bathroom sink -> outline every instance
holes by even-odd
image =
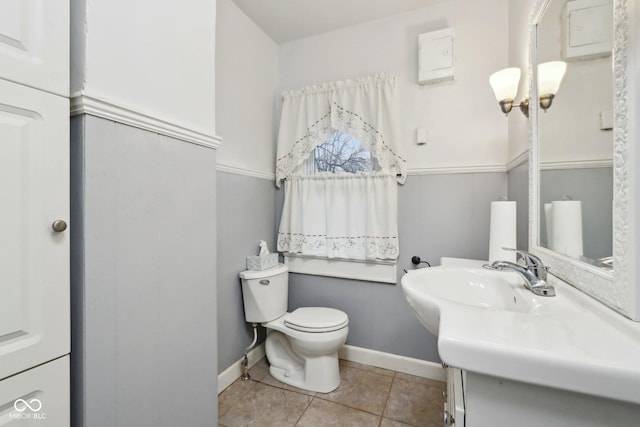
[[[416,270],[407,273],[401,280],[403,290],[408,301],[418,318],[428,330],[438,336],[440,312],[446,306],[453,308],[460,305],[470,308],[485,310],[495,310],[525,313],[531,312],[535,307],[535,297],[525,289],[523,279],[516,273],[492,271],[480,268],[455,268],[436,267]]]
[[[640,323],[629,320],[553,276],[549,275],[548,280],[558,292],[553,298],[536,296],[524,287],[524,279],[514,272],[486,270],[480,267],[450,265],[413,270],[402,277],[401,284],[406,298],[421,323],[438,338],[438,351],[441,361],[450,366],[480,374],[622,401],[640,405]]]

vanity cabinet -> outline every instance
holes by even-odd
[[[447,370],[447,384],[446,401],[444,405],[444,425],[446,426],[465,427],[465,407],[464,384],[463,371],[459,369],[449,367]]]
[[[447,405],[451,414],[451,397],[455,395],[455,424],[444,424],[469,427],[517,426],[522,427],[559,426],[566,427],[626,427],[637,424],[640,414],[640,405],[552,388],[494,377],[473,372],[449,368]],[[456,392],[456,375],[463,386],[463,393]],[[457,410],[461,393],[463,399],[462,418]]]

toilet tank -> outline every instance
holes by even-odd
[[[287,312],[288,304],[288,268],[283,264],[278,264],[278,266],[265,270],[248,270],[238,273],[241,279],[245,314],[245,320],[250,323],[262,323],[271,321],[281,316]]]

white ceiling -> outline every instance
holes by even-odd
[[[273,39],[276,43],[280,43],[334,30],[341,28],[419,9],[446,0],[233,0],[242,11],[247,15]]]

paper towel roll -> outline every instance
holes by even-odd
[[[552,203],[544,203],[545,222],[546,230],[547,248],[552,249],[553,245],[552,241],[553,231],[552,208]]]
[[[581,205],[581,201],[571,200],[565,201],[553,201],[552,204],[552,249],[557,252],[575,258],[580,258],[583,254],[582,216]]]
[[[516,253],[512,251],[506,251],[502,249],[503,247],[516,248],[516,201],[495,201],[491,203],[489,262],[503,260],[516,262]]]

